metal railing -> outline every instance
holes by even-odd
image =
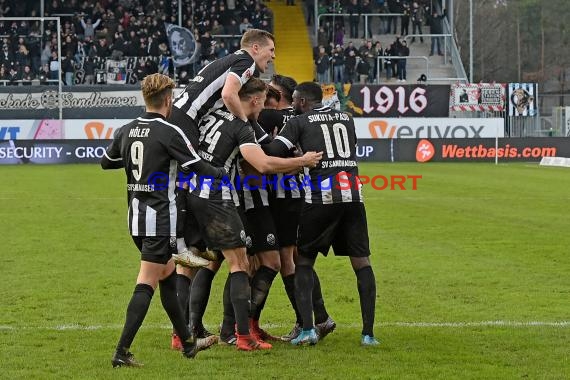
[[[0,85],[3,86],[14,86],[31,85],[38,86],[36,85],[47,84],[56,84],[60,81],[56,79],[46,79],[34,78],[36,79],[28,80],[21,79],[17,80],[0,80]]]
[[[447,65],[448,59],[448,53],[451,60],[452,65],[456,74],[459,74],[455,77],[431,77],[427,72],[426,75],[429,81],[453,81],[467,83],[468,79],[460,59],[459,53],[453,40],[451,34],[448,33],[444,34],[409,34],[400,38],[407,40],[414,38],[443,38],[443,47],[444,61]],[[448,44],[448,38],[450,42]]]
[[[462,82],[466,81],[466,78],[458,77],[435,77],[431,75],[429,56],[378,56],[375,58],[376,62],[376,79],[375,83],[380,84],[382,61],[387,59],[396,61],[404,59],[407,60],[423,60],[425,63],[425,69],[424,73],[426,77],[426,82],[442,81],[451,82]],[[328,75],[329,78],[335,78],[334,71],[334,66],[331,65],[329,68]]]
[[[465,77],[465,83],[469,83],[468,77],[463,64],[460,53],[453,35],[448,19],[444,17],[443,21],[444,31],[453,37],[450,39],[450,45],[451,61],[456,73],[461,77]]]
[[[364,17],[365,21],[364,30],[366,35],[368,31],[368,17],[399,17],[404,15],[400,13],[366,13],[364,14],[360,14],[356,16],[360,17]],[[318,39],[318,30],[320,26],[321,17],[333,17],[333,18],[337,17],[354,16],[354,14],[344,13],[322,13],[317,16],[317,22],[315,22],[315,28],[314,37],[316,42]]]
[[[406,40],[410,39],[421,38],[421,39],[429,37],[432,38],[443,38],[444,42],[443,48],[445,61],[447,61],[447,38],[451,38],[453,36],[450,34],[408,34],[406,35],[401,37],[401,38]]]
[[[377,84],[380,84],[380,74],[381,60],[383,59],[398,60],[402,59],[407,60],[424,60],[425,62],[426,77],[428,78],[430,77],[429,70],[429,61],[428,57],[424,56],[379,56],[375,59],[377,59],[377,76],[376,81],[377,79]]]

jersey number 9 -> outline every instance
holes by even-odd
[[[142,175],[144,144],[140,141],[134,141],[131,146],[131,160],[132,164],[137,167],[132,169],[132,173],[134,178],[139,181]]]

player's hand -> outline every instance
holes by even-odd
[[[189,182],[187,181],[181,182],[177,181],[175,182],[177,190],[188,190],[189,188]]]
[[[297,147],[293,147],[292,149],[291,147],[290,154],[294,157],[301,157],[303,156],[303,152]]]
[[[302,156],[303,162],[303,166],[314,168],[322,158],[322,152],[307,152]]]

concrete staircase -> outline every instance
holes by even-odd
[[[314,80],[314,63],[312,57],[312,47],[317,44],[314,38],[314,25],[306,25],[303,5],[302,1],[296,1],[296,6],[286,6],[285,0],[273,0],[265,3],[273,12],[274,22],[274,33],[276,40],[276,59],[273,65],[261,78],[268,79],[274,72],[295,78],[297,82],[310,81]],[[407,39],[410,50],[410,56],[419,57],[415,59],[409,59],[407,65],[407,83],[415,83],[422,74],[426,74],[429,84],[447,84],[456,82],[445,78],[453,78],[457,76],[449,54],[449,41],[447,47],[442,38],[442,49],[445,54],[447,48],[447,54],[443,56],[435,55],[430,57],[431,37],[425,37],[422,44],[417,37],[415,42],[411,43],[411,38]],[[373,34],[380,29],[378,20],[373,20],[370,28],[373,33],[372,42],[380,41],[384,48],[390,45],[396,38],[396,34]],[[362,44],[364,39],[351,39],[344,36],[345,47],[351,40],[358,49]],[[386,81],[384,70],[380,77],[380,84],[391,83],[398,83],[396,78]],[[364,34],[364,25],[361,21],[359,36]],[[348,20],[344,23],[348,27]],[[427,27],[423,26],[425,33]]]
[[[314,76],[314,66],[312,58],[312,47],[303,12],[302,2],[297,1],[295,6],[287,6],[284,0],[274,0],[264,3],[273,11],[274,25],[274,30],[276,49],[276,58],[273,69],[276,73],[293,77],[297,82],[312,81]]]

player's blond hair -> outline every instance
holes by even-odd
[[[147,76],[142,80],[141,87],[143,96],[145,103],[148,107],[158,108],[162,105],[167,95],[171,95],[175,84],[173,80],[164,74],[156,73]]]
[[[257,44],[263,46],[267,45],[268,41],[270,40],[274,42],[275,41],[274,37],[271,33],[264,30],[258,29],[247,29],[241,39],[240,44],[241,48],[248,48],[253,46],[253,44]]]

